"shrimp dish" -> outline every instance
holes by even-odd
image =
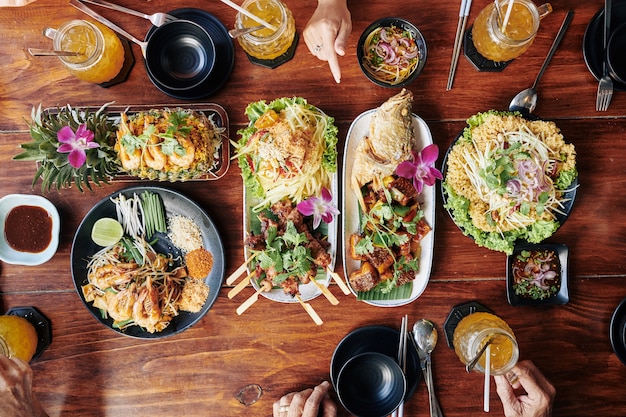
[[[134,113],[130,115],[122,113],[116,135],[116,142],[114,148],[117,153],[122,169],[127,173],[142,178],[155,180],[182,181],[197,178],[205,174],[216,165],[219,158],[218,154],[222,139],[223,128],[218,128],[210,118],[201,113],[177,108]]]

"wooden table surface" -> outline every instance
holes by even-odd
[[[123,336],[103,326],[88,312],[74,289],[70,268],[71,241],[81,220],[93,205],[113,192],[133,184],[116,182],[83,194],[74,188],[44,195],[57,206],[62,218],[61,243],[54,258],[41,266],[0,265],[0,307],[3,311],[16,306],[35,306],[52,322],[52,345],[33,363],[35,392],[51,416],[270,416],[272,403],[286,392],[304,389],[329,378],[330,358],[338,342],[349,332],[364,325],[380,324],[398,328],[405,313],[411,322],[426,316],[438,326],[440,342],[433,355],[435,385],[445,416],[482,416],[483,377],[477,373],[467,374],[452,350],[446,346],[441,328],[452,307],[475,299],[509,322],[519,342],[522,359],[532,359],[557,388],[554,416],[622,416],[626,414],[626,368],[612,351],[608,328],[614,309],[626,295],[626,223],[624,216],[626,177],[626,94],[617,91],[607,112],[595,112],[596,81],[585,66],[582,43],[586,27],[604,3],[600,0],[552,1],[553,13],[542,20],[537,39],[528,52],[500,73],[479,72],[462,56],[452,91],[445,91],[460,1],[351,2],[353,25],[346,56],[341,58],[342,82],[336,86],[326,64],[312,57],[301,38],[294,59],[273,70],[250,64],[239,45],[235,43],[235,67],[224,89],[196,103],[218,103],[229,114],[231,138],[246,124],[244,109],[249,102],[286,96],[303,96],[337,120],[341,150],[351,121],[363,111],[377,107],[398,90],[379,87],[366,80],[358,66],[355,48],[360,34],[371,21],[392,15],[409,19],[421,29],[429,46],[425,70],[410,87],[415,96],[414,112],[426,121],[439,148],[445,151],[471,114],[490,109],[506,109],[513,95],[532,84],[568,8],[574,9],[576,17],[538,88],[539,101],[535,114],[556,122],[577,150],[580,185],[571,217],[549,241],[568,244],[570,252],[570,301],[567,305],[546,307],[513,307],[507,303],[505,291],[505,255],[478,247],[458,230],[443,208],[438,190],[433,269],[426,291],[410,305],[393,308],[375,308],[343,295],[335,284],[330,287],[341,303],[332,307],[322,296],[310,301],[325,323],[317,327],[298,304],[284,305],[262,299],[240,317],[234,310],[253,290],[248,288],[234,300],[227,299],[228,286],[222,286],[217,301],[205,317],[193,327],[173,337],[144,341]],[[0,8],[0,178],[0,196],[15,193],[41,194],[39,183],[32,189],[33,163],[12,161],[22,143],[30,140],[26,124],[33,106],[99,106],[104,103],[157,105],[189,103],[163,95],[149,82],[137,45],[132,46],[137,61],[126,82],[106,89],[76,80],[53,58],[32,58],[26,48],[52,45],[41,33],[45,26],[55,27],[69,19],[86,17],[63,0],[40,0],[22,8]],[[242,262],[242,183],[239,169],[234,163],[224,178],[208,182],[160,184],[189,196],[205,209],[218,226],[226,252],[226,274],[232,273]],[[207,11],[231,28],[236,13],[219,1],[118,1],[147,13],[193,6]],[[103,13],[140,38],[150,29],[147,21],[102,9]],[[406,416],[427,416],[429,402],[422,382],[405,407]],[[290,1],[300,35],[314,9],[315,1]],[[247,407],[237,400],[238,391],[250,384],[257,384],[264,390],[259,401]],[[471,8],[470,24],[489,0],[475,0]],[[491,414],[503,414],[492,382]],[[340,259],[335,270],[343,275]]]

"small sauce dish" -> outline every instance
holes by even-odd
[[[42,264],[50,260],[57,250],[59,242],[60,220],[58,211],[54,205],[44,197],[25,194],[11,194],[0,198],[0,260],[10,264],[33,266]],[[23,221],[25,217],[39,212],[43,217],[39,219],[47,224],[40,231],[39,227],[23,227],[37,223],[35,222],[25,222],[21,224],[11,224],[12,221]],[[25,249],[16,250],[15,242],[11,242],[12,236],[18,234],[26,234],[28,238],[24,244],[33,247],[32,251]],[[45,212],[41,214],[41,209]]]

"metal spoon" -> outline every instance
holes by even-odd
[[[482,356],[488,346],[493,342],[494,338],[492,337],[487,341],[473,359],[469,361],[466,365],[466,370],[468,373],[471,372]]]
[[[51,50],[32,48],[28,48],[29,53],[33,56],[75,56],[84,55],[80,52],[75,52],[55,50]]]
[[[266,27],[262,25],[258,25],[260,26],[249,27],[238,29],[230,29],[228,33],[230,37],[234,39],[245,34],[250,33],[264,28]]]
[[[430,411],[431,417],[443,417],[439,404],[434,391],[432,375],[431,354],[435,347],[438,339],[437,330],[432,322],[426,319],[421,319],[414,324],[413,329],[413,336],[417,345],[420,358],[425,354],[425,359],[426,373],[425,377],[427,388],[429,393],[430,407]]]
[[[509,106],[509,111],[518,111],[525,114],[530,114],[535,109],[537,102],[537,96],[536,87],[558,47],[574,15],[574,11],[570,10],[567,14],[550,49],[538,74],[531,88],[526,89],[518,93],[512,100]]]

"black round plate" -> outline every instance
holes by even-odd
[[[578,187],[579,180],[577,175],[570,186],[570,190],[563,194],[565,201],[561,210],[564,214],[558,213],[554,214],[561,228],[569,216],[573,207]],[[447,205],[448,196],[445,190],[444,183],[446,179],[447,169],[447,161],[449,154],[456,143],[463,135],[463,129],[454,140],[446,152],[442,161],[441,171],[443,176],[443,180],[440,183],[442,199],[444,207]],[[462,227],[456,223],[456,222],[451,211],[446,208],[446,210],[453,221],[462,232],[467,235]],[[538,119],[535,115],[529,115],[524,117],[534,120]],[[521,241],[516,241],[516,244],[523,244],[529,242]]]
[[[76,290],[84,304],[97,320],[118,333],[137,338],[145,339],[160,338],[179,333],[197,323],[208,311],[216,300],[225,274],[225,256],[223,246],[216,227],[204,210],[194,202],[180,193],[160,187],[132,187],[114,193],[102,200],[91,209],[82,221],[78,228],[73,241],[71,255],[71,270]],[[87,265],[90,257],[102,248],[94,243],[91,238],[91,232],[94,222],[103,217],[116,218],[116,210],[111,198],[123,193],[127,198],[135,194],[139,195],[144,191],[158,193],[163,201],[167,217],[177,215],[181,215],[191,218],[199,227],[202,234],[203,246],[212,253],[214,260],[213,268],[205,280],[210,289],[209,295],[202,308],[199,312],[195,313],[180,311],[178,316],[174,317],[169,325],[161,332],[150,333],[138,326],[131,326],[123,330],[113,328],[113,318],[103,318],[100,310],[85,300],[82,290],[82,285],[88,284],[87,275]],[[161,234],[156,250],[162,253],[167,252],[180,255],[179,250],[173,246],[165,234]]]
[[[604,61],[603,35],[604,13],[604,8],[601,8],[594,16],[591,20],[586,29],[583,40],[583,56],[588,69],[597,80],[601,79],[602,73],[602,65]],[[615,0],[612,5],[611,14],[611,28],[616,29],[621,23],[626,21],[626,0]],[[614,90],[626,91],[626,85],[618,82],[614,80]]]
[[[336,388],[337,381],[339,373],[344,364],[351,358],[359,354],[369,352],[376,352],[385,354],[393,359],[397,358],[399,341],[399,331],[389,327],[378,325],[372,325],[359,328],[346,335],[339,343],[334,352],[331,360],[330,373],[332,384]],[[405,402],[414,393],[422,376],[418,354],[409,340],[407,352],[406,373],[407,388],[405,398]]]
[[[610,322],[609,335],[611,344],[614,351],[617,356],[624,365],[626,365],[626,299],[624,299],[618,305],[613,314]]]
[[[179,99],[193,100],[203,98],[215,93],[226,83],[233,69],[235,54],[233,41],[228,34],[226,27],[215,17],[206,11],[194,8],[182,8],[173,10],[168,13],[178,18],[188,20],[198,24],[204,28],[209,34],[213,40],[215,46],[216,52],[215,62],[213,71],[203,83],[196,87],[189,90],[181,91],[170,89],[158,83],[148,74],[151,80],[158,89],[169,96]],[[153,25],[146,36],[146,41],[156,28]]]

